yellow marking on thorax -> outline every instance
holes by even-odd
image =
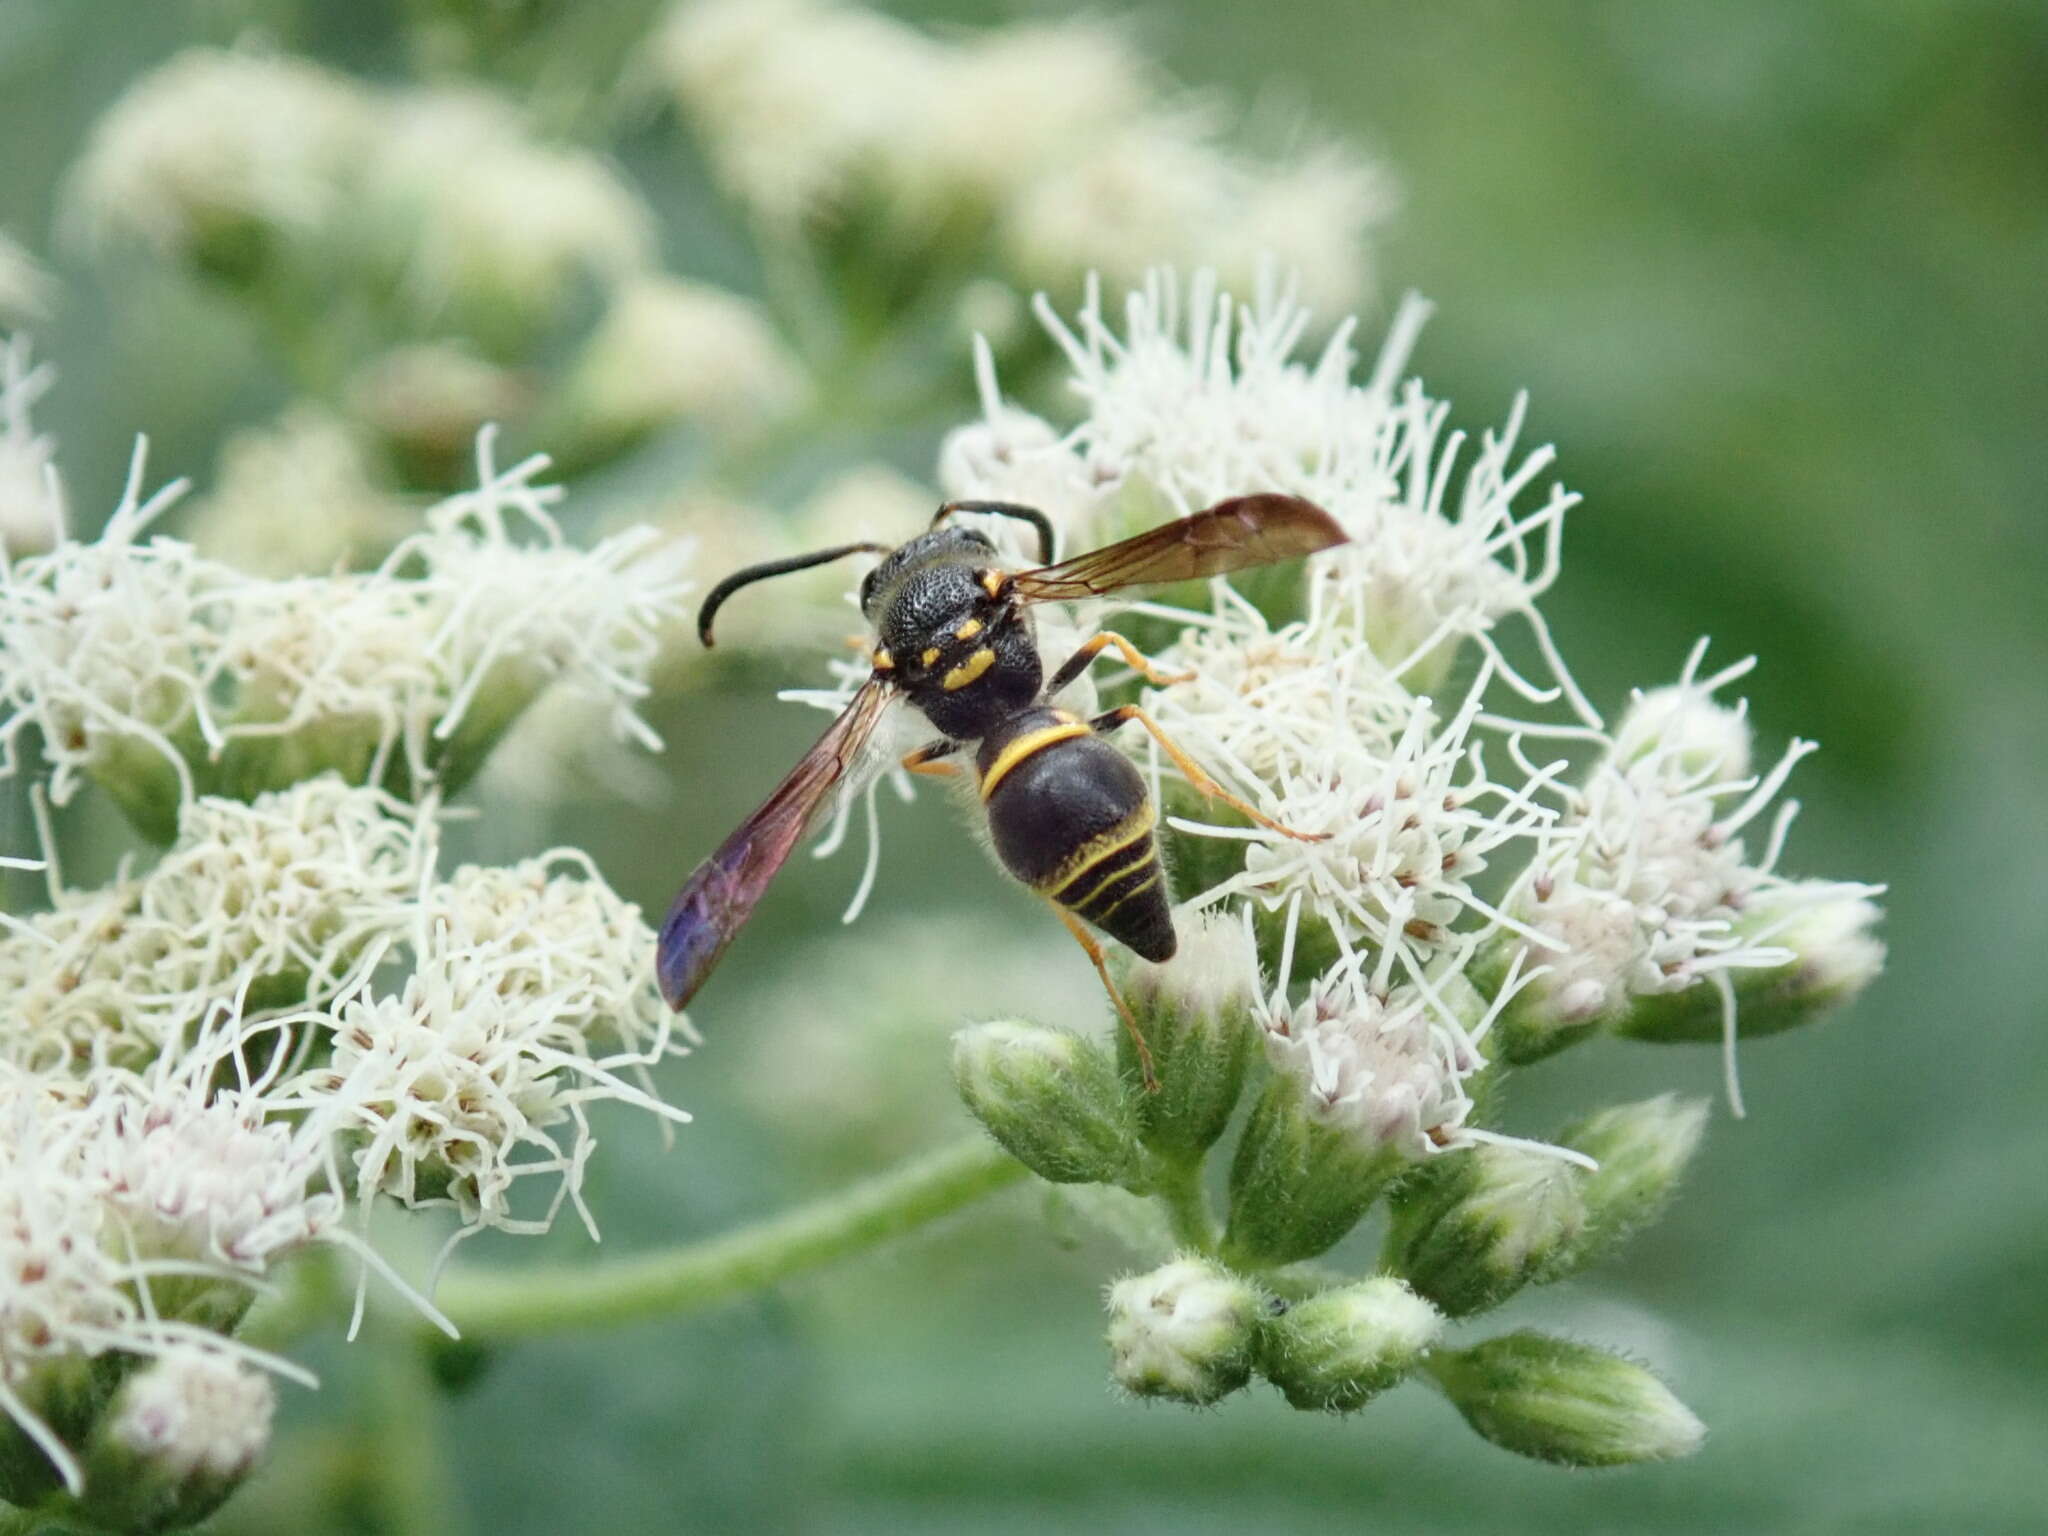
[[[980,789],[981,798],[986,801],[1004,776],[1027,757],[1055,742],[1091,734],[1089,727],[1075,720],[1026,732],[1004,746],[982,779]]]
[[[922,666],[928,668],[934,665],[940,659],[941,651],[936,646],[925,650],[920,658]]]
[[[964,641],[970,640],[982,632],[983,622],[977,618],[969,618],[960,624],[954,632],[955,638]]]
[[[1081,846],[1064,864],[1035,888],[1059,900],[1059,892],[1069,888],[1090,870],[1151,834],[1157,818],[1149,796],[1145,802],[1122,821]],[[1062,905],[1080,905],[1095,894],[1094,887],[1076,902]]]
[[[1007,577],[1006,573],[992,569],[983,572],[981,576],[981,584],[992,598],[999,596]]]
[[[872,664],[876,670],[889,670],[894,668],[894,662],[891,653],[885,648],[877,647],[873,653]]]
[[[945,691],[956,691],[969,685],[986,673],[996,660],[994,649],[985,647],[975,651],[966,661],[946,672],[941,684]]]

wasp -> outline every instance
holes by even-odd
[[[1145,1040],[1107,969],[1096,929],[1152,962],[1170,959],[1178,946],[1155,831],[1157,812],[1145,778],[1104,734],[1132,722],[1148,730],[1196,790],[1285,835],[1301,837],[1226,791],[1133,703],[1085,719],[1050,702],[1109,648],[1156,687],[1190,679],[1165,675],[1122,634],[1099,631],[1047,678],[1030,614],[1034,603],[1098,598],[1137,586],[1201,578],[1297,559],[1346,541],[1329,514],[1296,496],[1255,494],[1229,500],[1112,545],[1054,564],[1054,529],[1042,510],[1007,502],[955,501],[940,507],[929,530],[899,546],[857,542],[741,569],[710,590],[698,614],[698,637],[709,648],[716,614],[732,593],[755,582],[867,551],[885,556],[862,580],[859,606],[874,630],[870,674],[822,736],[764,801],[692,874],[674,901],[660,934],[657,969],[664,997],[680,1010],[702,985],[898,695],[921,712],[940,737],[901,759],[910,771],[945,776],[963,771],[945,759],[973,747],[973,772],[994,851],[1007,871],[1050,902],[1088,955],[1132,1038],[1149,1088],[1155,1084]],[[962,514],[992,514],[1025,521],[1036,530],[1041,566],[1004,570],[991,539],[950,519]]]

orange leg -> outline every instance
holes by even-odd
[[[1046,898],[1091,960],[1135,1047],[1146,1093],[1157,1093],[1160,1088],[1149,1047],[1129,1007],[1117,989],[1107,968],[1102,947],[1081,921],[1065,908]]]
[[[1172,740],[1142,708],[1136,705],[1125,705],[1107,712],[1089,723],[1096,731],[1109,731],[1131,720],[1142,724],[1167,753],[1192,786],[1206,797],[1221,800],[1260,825],[1300,841],[1325,841],[1329,834],[1299,832],[1271,819],[1225,789]]]
[[[911,751],[900,760],[901,766],[911,773],[935,777],[953,777],[961,775],[964,771],[960,766],[939,761],[958,750],[960,743],[950,740],[942,740]]]
[[[1167,674],[1159,672],[1151,659],[1138,650],[1126,637],[1111,631],[1102,631],[1090,638],[1060,667],[1044,690],[1048,696],[1057,692],[1078,677],[1105,648],[1114,647],[1125,662],[1155,686],[1163,687],[1193,680],[1195,673]]]

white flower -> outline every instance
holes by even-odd
[[[42,1067],[109,1062],[135,1065],[219,1020],[326,1001],[345,986],[359,959],[405,928],[436,841],[420,813],[372,790],[348,787],[330,776],[242,802],[201,797],[185,807],[180,838],[152,872],[97,891],[57,891],[53,909],[19,921],[0,937],[0,987],[9,1005],[0,1029],[0,1058]]]
[[[405,294],[424,323],[466,322],[481,335],[519,337],[557,311],[579,275],[613,280],[643,265],[653,253],[652,218],[634,190],[603,161],[587,153],[537,143],[513,106],[479,90],[450,88],[401,94],[389,103],[365,172],[365,221],[401,275]]]
[[[623,283],[578,360],[568,386],[575,416],[607,437],[632,437],[679,420],[699,421],[718,434],[738,436],[788,412],[801,401],[806,385],[798,362],[757,305],[711,285],[647,273]]]
[[[123,1468],[160,1486],[231,1484],[249,1472],[267,1447],[276,1398],[271,1379],[231,1355],[195,1342],[184,1342],[166,1350],[125,1382],[102,1431],[134,1464]]]
[[[362,365],[350,380],[346,396],[350,412],[368,423],[379,435],[411,457],[410,462],[436,473],[461,461],[487,424],[522,414],[529,408],[532,385],[523,375],[488,361],[466,340],[446,339],[399,346]]]
[[[653,975],[654,938],[633,907],[618,902],[578,857],[587,880],[552,876],[548,859],[504,871],[464,870],[428,898],[411,939],[415,971],[396,994],[356,996],[335,1017],[332,1059],[295,1079],[283,1102],[332,1116],[353,1146],[352,1185],[360,1200],[385,1192],[409,1206],[448,1205],[459,1211],[465,1231],[488,1225],[521,1232],[545,1230],[565,1196],[595,1231],[579,1194],[584,1163],[593,1145],[585,1107],[596,1100],[616,1099],[678,1122],[689,1118],[625,1079],[681,1048],[672,1031],[679,1028],[662,1002]],[[514,1215],[509,1196],[520,1178],[555,1175],[555,1199],[538,1218]]]
[[[763,220],[782,227],[832,210],[849,189],[858,172],[887,147],[907,142],[906,126],[919,121],[921,100],[940,85],[946,62],[942,49],[916,31],[878,13],[825,0],[687,0],[675,6],[654,44],[656,66],[702,135],[713,169],[728,190]]]
[[[54,464],[54,441],[49,435],[35,433],[28,413],[54,381],[54,371],[47,365],[31,367],[29,343],[24,336],[8,339],[0,350],[0,560],[46,550],[65,537],[65,502]]]
[[[204,559],[177,541],[140,537],[178,488],[140,502],[139,470],[106,533],[92,544],[67,543],[0,573],[0,768],[12,768],[18,733],[35,723],[52,763],[51,798],[63,804],[89,769],[104,786],[135,793],[139,761],[172,781],[145,805],[148,823],[169,829],[166,811],[216,781],[243,794],[331,768],[375,784],[394,774],[417,795],[442,774],[464,782],[503,730],[543,688],[555,683],[608,706],[612,730],[658,745],[636,713],[665,623],[679,611],[689,550],[642,527],[609,537],[588,553],[570,547],[548,511],[560,490],[535,484],[544,457],[497,471],[488,431],[478,441],[479,489],[447,500],[372,573],[261,581]]]
[[[1290,1007],[1278,993],[1262,1017],[1267,1056],[1275,1070],[1297,1083],[1310,1116],[1369,1147],[1393,1149],[1413,1159],[1475,1139],[1465,1124],[1474,1104],[1464,1084],[1484,1064],[1472,1035],[1420,984],[1392,986],[1383,970],[1376,976],[1355,959],[1343,962],[1312,984],[1304,1001]]]
[[[105,1092],[88,1107],[97,1118],[82,1154],[83,1168],[119,1224],[123,1243],[145,1258],[193,1261],[217,1272],[260,1275],[277,1259],[313,1242],[331,1239],[341,1214],[341,1199],[325,1187],[328,1162],[325,1126],[270,1117],[271,1105],[246,1088],[211,1091],[206,1071],[220,1064],[217,1054],[200,1051],[185,1060],[166,1056],[170,1068],[132,1090]]]
[[[378,110],[373,95],[347,77],[287,56],[197,48],[180,53],[137,82],[98,122],[74,174],[70,195],[77,216],[99,237],[131,236],[170,254],[217,265],[226,270],[261,257],[264,241],[277,237],[303,243],[326,227],[342,206],[374,127]]]
[[[282,577],[320,574],[378,559],[418,525],[417,514],[375,484],[364,448],[343,420],[304,402],[289,409],[274,425],[237,431],[222,449],[215,489],[190,516],[190,540],[204,553],[249,574]]]

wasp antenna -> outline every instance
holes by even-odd
[[[1055,552],[1055,532],[1047,515],[1037,508],[1010,502],[970,500],[949,502],[941,506],[933,520],[933,527],[954,513],[982,513],[1009,517],[1030,523],[1037,532],[1042,564],[1052,564]]]
[[[832,562],[850,554],[864,552],[888,554],[893,546],[870,542],[857,542],[779,560],[759,563],[736,571],[716,584],[707,595],[698,612],[697,629],[700,641],[707,649],[713,647],[712,627],[717,611],[734,592],[754,582]]]

